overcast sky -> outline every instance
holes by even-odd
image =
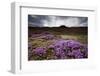
[[[81,17],[67,16],[57,16],[43,15],[28,15],[28,26],[37,27],[44,27],[42,26],[47,27],[55,27],[59,26],[64,25],[68,27],[84,27],[88,26],[88,18],[86,17]]]

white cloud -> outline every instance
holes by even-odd
[[[68,27],[76,27],[83,26],[87,26],[87,22],[81,23],[79,22],[81,21],[80,18],[76,17],[71,17],[65,18],[61,18],[54,16],[49,16],[49,20],[43,20],[44,26],[51,27],[57,27],[63,25],[67,26]]]
[[[42,16],[37,15],[33,15],[31,16],[35,19],[33,20],[35,21],[31,22],[31,25],[33,25],[33,27],[39,26],[40,27],[44,26],[45,28],[45,26],[48,27],[57,27],[63,25],[67,26],[68,27],[84,27],[88,25],[87,18],[85,17],[79,17],[65,16],[46,16],[42,15],[44,16],[40,15]],[[34,26],[35,25],[37,26]]]

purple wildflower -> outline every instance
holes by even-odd
[[[79,50],[73,50],[72,53],[75,58],[83,58],[83,53]]]
[[[87,51],[86,46],[85,46],[82,44],[76,41],[72,40],[60,40],[56,41],[53,45],[48,46],[51,47],[54,49],[55,54],[58,58],[62,58],[66,56],[65,55],[70,57],[77,58],[83,58],[87,56]],[[83,52],[80,51],[83,50]],[[82,50],[81,48],[82,46]]]
[[[43,39],[49,40],[54,39],[54,35],[45,35],[40,37]]]
[[[62,48],[55,48],[54,51],[56,57],[57,55],[57,58],[61,59],[65,58],[65,54]]]
[[[37,47],[39,48],[33,49],[34,54],[37,55],[41,56],[46,54],[46,49],[41,47]]]

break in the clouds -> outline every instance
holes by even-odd
[[[87,27],[88,25],[88,18],[86,17],[81,17],[67,16],[58,16],[44,15],[28,15],[28,26],[37,27],[57,27],[63,25],[69,27]]]

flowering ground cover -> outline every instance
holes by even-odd
[[[53,28],[44,28],[46,27],[41,28],[37,27],[38,28],[34,27],[30,27],[32,28],[28,28],[28,60],[49,60],[64,59],[79,59],[88,58],[88,48],[87,44],[88,46],[87,39],[87,30],[86,26],[85,28],[81,27],[83,28],[67,28],[65,27],[61,28],[63,27]]]

